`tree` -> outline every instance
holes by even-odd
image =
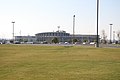
[[[52,39],[52,43],[56,43],[54,44],[59,43],[58,37],[57,39],[56,37]]]
[[[19,39],[19,42],[23,42],[23,39]]]
[[[67,42],[72,43],[72,39],[71,39]]]
[[[12,40],[10,40],[10,43],[14,43],[14,41]]]
[[[78,40],[77,39],[73,39],[73,43],[78,42]]]
[[[88,40],[83,40],[83,42],[88,42]]]
[[[28,42],[28,39],[23,39],[24,42]]]
[[[105,31],[106,30],[102,30],[102,38],[101,42],[105,44],[107,43],[107,37]]]

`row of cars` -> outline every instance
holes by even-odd
[[[14,44],[33,44],[33,42],[23,42],[15,41]],[[7,41],[5,42],[0,42],[0,44],[13,44],[13,42]]]
[[[15,41],[15,44],[49,44],[49,43],[45,41],[41,42],[21,42]],[[82,45],[88,44],[92,45],[97,44],[95,42],[91,42],[89,43],[85,42],[81,43],[80,42],[76,42],[73,44],[84,44]],[[57,44],[72,44],[72,43],[66,42],[60,42]]]
[[[82,45],[88,44],[93,45],[97,43],[94,42],[88,42],[90,43],[86,42],[80,43],[81,42],[76,42],[73,44],[84,44]],[[71,44],[73,43],[65,42],[59,42],[59,44]]]
[[[14,44],[49,44],[49,43],[45,41],[41,42],[23,42],[15,41]],[[88,42],[90,43],[86,42],[80,43],[81,42],[76,42],[73,44],[77,44],[75,45],[80,44],[86,45],[87,44],[93,45],[97,43],[93,42]],[[5,41],[7,42],[2,43],[4,42],[0,42],[0,44],[12,44],[13,42],[12,43],[9,41]],[[73,43],[65,42],[60,42],[57,44],[71,44]]]

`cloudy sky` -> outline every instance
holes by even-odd
[[[76,19],[75,32],[77,34],[96,34],[96,1],[98,0],[0,0],[0,38],[12,38],[12,21],[15,21],[15,36],[19,36],[20,34],[24,36],[31,35],[42,32],[51,32],[56,31],[58,30],[57,26],[60,26],[60,30],[64,30],[67,32],[72,34],[73,20],[73,15],[76,15]],[[100,7],[99,34],[101,34],[101,31],[104,29],[109,39],[109,24],[113,23],[113,31],[116,31],[120,30],[120,0],[100,0]]]

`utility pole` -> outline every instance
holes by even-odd
[[[113,31],[113,43],[115,43],[115,31]]]
[[[59,31],[60,27],[61,26],[58,26],[58,33],[60,30]]]
[[[58,26],[58,30],[57,35],[58,40],[60,40],[60,33],[59,35],[60,29],[59,31],[60,27],[61,26]]]
[[[99,0],[97,0],[97,42],[96,47],[99,47],[99,38],[98,31],[99,19]]]
[[[13,44],[15,40],[14,37],[14,25],[15,21],[12,21],[13,25]]]
[[[112,42],[112,25],[114,24],[110,24],[110,45]]]
[[[20,33],[20,37],[21,35],[21,29],[19,33]]]
[[[75,29],[75,14],[73,17],[73,39],[72,40],[74,45],[74,41]]]

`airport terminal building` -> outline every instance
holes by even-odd
[[[72,36],[74,35],[69,34],[71,33],[67,33],[64,31],[58,31],[54,32],[47,32],[35,34],[36,38],[36,39],[38,42],[45,41],[49,43],[52,43],[52,39],[56,37],[57,39],[58,37],[59,42],[70,42],[74,39],[77,39],[79,43],[80,42],[81,43],[85,41],[89,42],[93,42],[96,41],[97,36],[95,35],[77,35],[79,34]]]
[[[53,38],[57,37],[55,38],[58,38],[59,42],[62,42],[69,41],[70,35],[70,33],[66,33],[65,31],[58,31],[54,32],[48,32],[40,33],[36,34],[36,38],[38,42],[43,41],[47,41],[45,42],[51,43],[53,39]]]
[[[62,43],[67,42],[71,43],[73,39],[77,39],[78,42],[82,43],[86,41],[87,42],[95,42],[97,37],[97,35],[85,35],[75,34],[74,36],[69,33],[66,33],[66,31],[57,31],[55,32],[48,32],[38,33],[34,35],[36,36],[15,36],[15,41],[18,41],[23,42],[21,41],[26,42],[34,42],[38,43],[43,42],[52,43],[52,40],[56,37],[59,41],[60,42],[64,42]]]

